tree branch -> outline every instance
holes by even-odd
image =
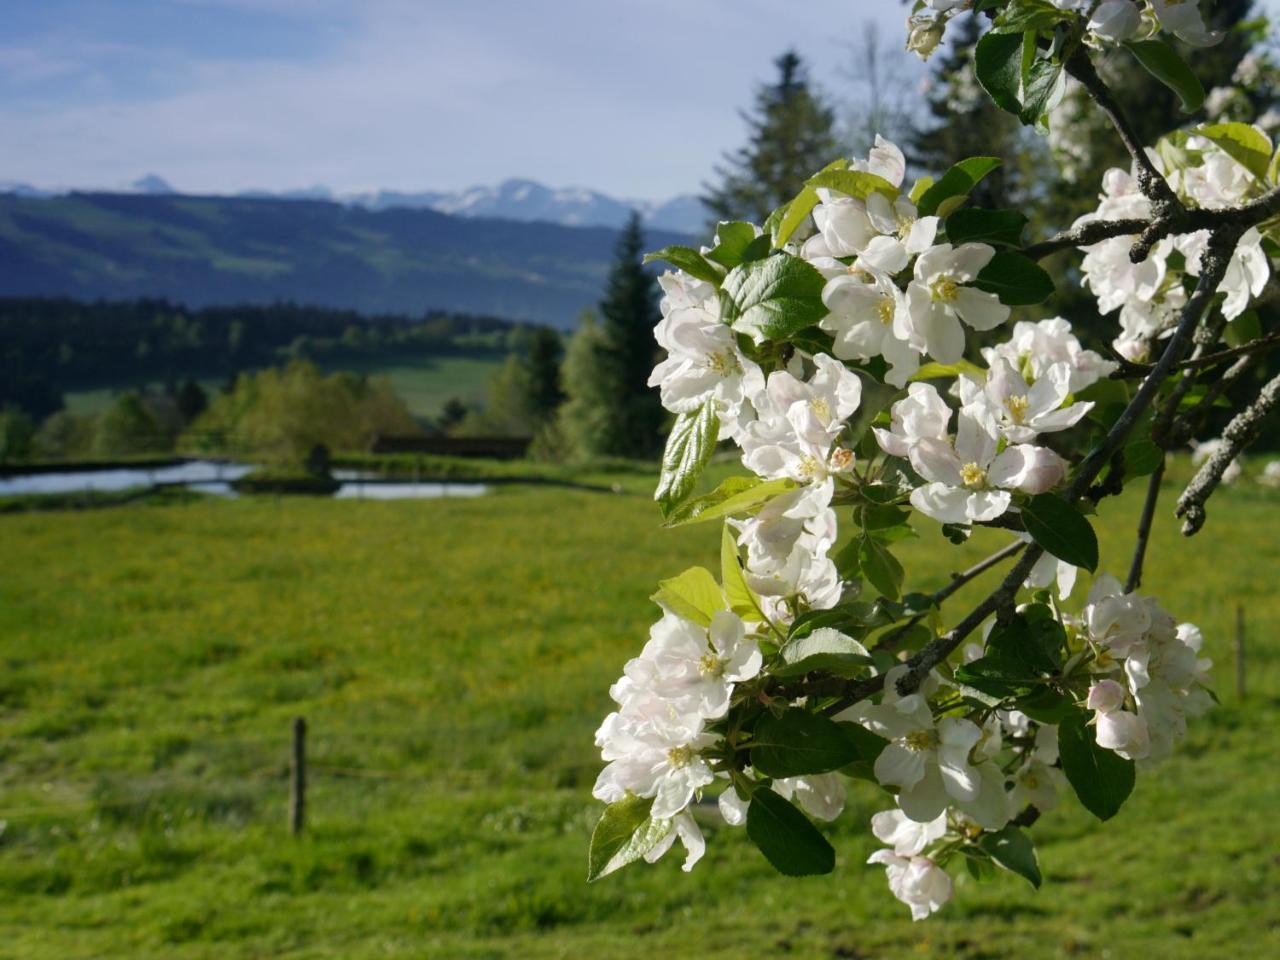
[[[1276,375],[1264,386],[1256,399],[1231,420],[1221,436],[1222,447],[1205,462],[1179,498],[1175,512],[1177,516],[1185,518],[1182,530],[1183,536],[1191,536],[1200,530],[1206,520],[1205,503],[1217,488],[1226,469],[1241,451],[1256,438],[1266,417],[1280,404],[1280,375]]]
[[[1161,485],[1165,471],[1165,461],[1162,454],[1162,459],[1150,476],[1142,513],[1139,522],[1134,553],[1124,591],[1130,593],[1137,589],[1141,582],[1145,556],[1150,536],[1156,506],[1160,495]]]

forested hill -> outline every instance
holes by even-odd
[[[0,194],[0,295],[122,299],[161,296],[193,306],[235,303],[291,301],[371,313],[418,313],[431,308],[494,315],[571,327],[580,311],[600,299],[616,238],[615,229],[456,217],[426,209],[371,210],[321,201],[160,195],[77,193],[52,198]],[[689,241],[680,235],[655,232],[645,238],[650,247]]]

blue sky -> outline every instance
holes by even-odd
[[[744,130],[735,110],[748,101],[753,84],[771,76],[770,60],[791,43],[812,61],[815,80],[843,96],[854,89],[842,73],[851,41],[872,21],[896,42],[904,13],[894,0],[647,0],[643,3],[593,0],[6,0],[0,35],[0,179],[55,185],[117,186],[154,171],[189,192],[297,188],[319,183],[339,188],[454,189],[519,175],[558,185],[584,185],[626,196],[656,199],[696,189],[722,151],[740,144]]]
[[[748,103],[753,85],[772,76],[771,58],[792,44],[812,62],[814,78],[834,95],[852,97],[857,90],[843,74],[852,42],[874,22],[889,41],[901,37],[904,8],[894,0],[267,0],[3,0],[0,52],[0,178],[53,186],[120,186],[150,171],[185,191],[225,192],[249,188],[288,189],[324,184],[334,188],[453,189],[524,175],[555,185],[582,185],[629,197],[657,199],[697,189],[723,150],[739,146],[744,130],[736,110]]]

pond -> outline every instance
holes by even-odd
[[[228,497],[238,496],[230,484],[255,469],[255,465],[211,460],[192,460],[171,465],[151,468],[118,468],[34,473],[0,478],[0,497],[39,494],[62,494],[83,491],[116,492],[136,488],[147,488],[159,485],[185,488],[192,491]],[[423,499],[456,496],[473,497],[487,493],[487,486],[479,483],[435,483],[388,481],[368,472],[338,469],[332,475],[342,483],[334,496],[339,499]]]

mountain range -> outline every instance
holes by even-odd
[[[618,236],[612,226],[568,226],[538,218],[536,210],[570,209],[572,198],[517,188],[486,195],[450,195],[454,213],[374,199],[359,203],[326,200],[182,195],[158,177],[143,179],[128,193],[73,192],[49,196],[33,190],[0,192],[0,296],[65,296],[84,300],[161,297],[193,306],[286,301],[367,312],[416,314],[434,308],[545,322],[570,329],[581,311],[600,300]],[[645,241],[650,248],[690,242],[688,235],[647,227]],[[523,204],[526,216],[500,219],[484,215],[507,204]],[[578,200],[581,212],[597,205],[589,192]]]
[[[276,192],[255,190],[242,191],[234,196],[256,199],[321,200],[377,211],[392,209],[429,209],[464,217],[499,218],[526,222],[539,221],[571,226],[621,227],[633,210],[639,212],[646,228],[684,233],[697,233],[707,222],[707,214],[697,198],[686,194],[661,202],[621,199],[587,188],[552,188],[530,179],[511,178],[495,186],[476,186],[460,191],[409,191],[379,190],[336,192],[324,186]],[[167,196],[179,192],[162,177],[151,172],[116,192]],[[29,197],[49,197],[65,195],[73,191],[42,188],[15,181],[0,181],[0,192]]]

